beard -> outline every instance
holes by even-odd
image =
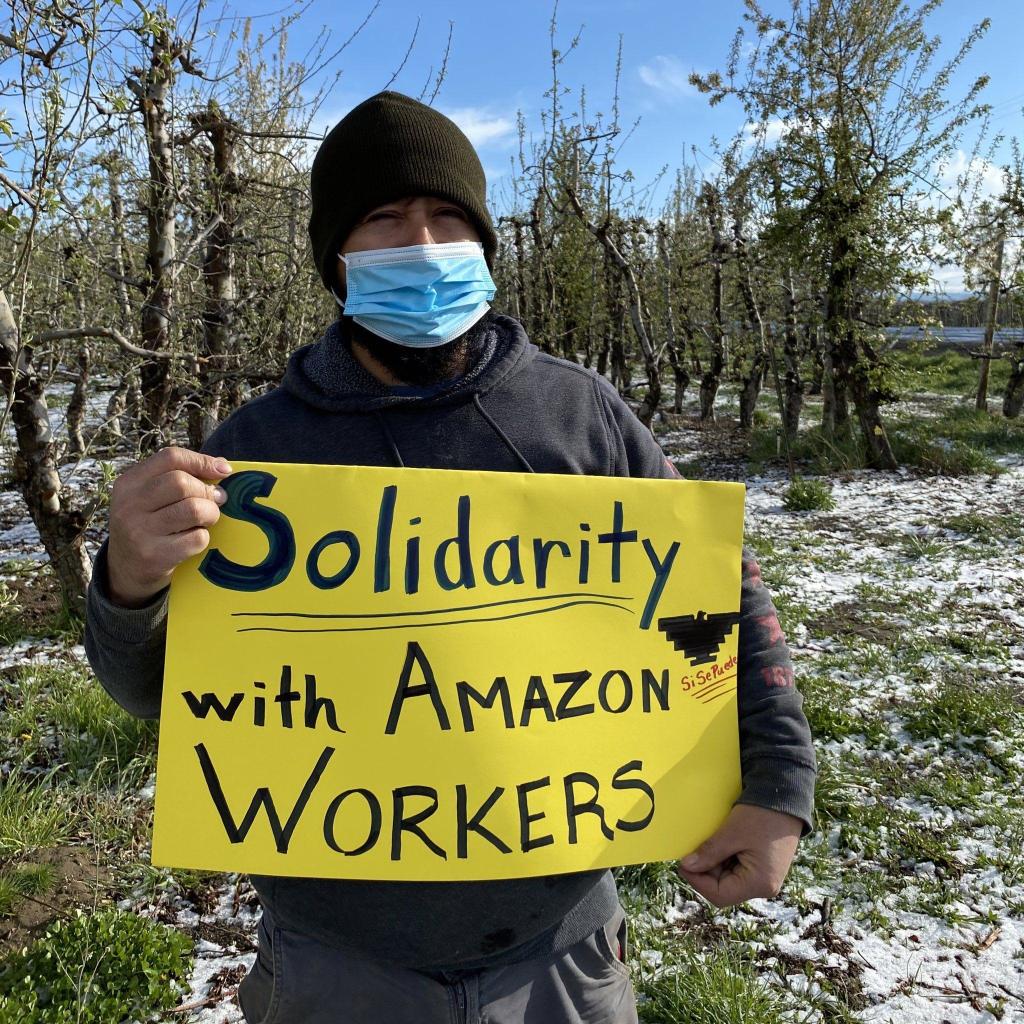
[[[417,348],[396,344],[380,337],[348,317],[341,317],[346,339],[350,342],[358,342],[381,364],[406,385],[425,386],[439,383],[459,376],[468,370],[474,356],[482,349],[490,317],[487,313],[483,318],[458,337],[442,345],[429,348]]]

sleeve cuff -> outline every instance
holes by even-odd
[[[87,614],[93,627],[112,643],[124,646],[135,646],[150,642],[156,634],[162,632],[166,621],[168,598],[168,587],[161,591],[149,603],[137,608],[128,608],[113,604],[107,588],[107,543],[105,540],[96,556],[87,599]]]
[[[744,772],[744,782],[742,792],[736,803],[754,805],[788,814],[801,820],[803,824],[802,837],[814,830],[814,790],[816,771],[812,765],[786,759],[761,760]]]

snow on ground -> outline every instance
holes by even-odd
[[[897,629],[883,634],[883,649],[922,646],[922,668],[1014,686],[1024,701],[1024,467],[1012,458],[1002,475],[937,478],[911,474],[851,473],[833,482],[834,511],[787,513],[781,502],[786,480],[770,476],[747,480],[747,527],[770,586],[783,609],[799,678],[815,671],[836,683],[836,703],[855,715],[876,715],[889,733],[873,743],[861,735],[819,741],[819,759],[841,775],[847,765],[889,765],[910,781],[928,776],[930,758],[940,770],[973,769],[976,747],[948,753],[948,742],[909,737],[902,721],[930,690],[884,663],[864,669],[864,658],[843,668],[840,656],[856,639],[856,615]],[[860,1007],[855,1019],[896,1024],[965,1024],[1024,1019],[1024,871],[1006,866],[1007,855],[1018,856],[1024,833],[1020,796],[993,790],[976,794],[980,812],[969,806],[944,806],[941,798],[876,796],[869,772],[857,776],[862,807],[883,801],[923,833],[948,834],[947,851],[956,866],[940,871],[930,861],[900,862],[905,877],[860,886],[855,875],[879,872],[878,857],[855,849],[841,822],[817,824],[826,831],[811,870],[775,900],[752,900],[743,912],[727,912],[715,917],[733,929],[749,914],[764,936],[752,945],[769,955],[789,991],[812,995],[818,970],[840,970],[854,979]],[[983,811],[1000,807],[1016,822],[1007,827],[1018,849],[1005,849],[1007,829],[987,824]],[[707,909],[681,899],[666,920],[697,920]],[[987,749],[1023,763],[1016,746],[990,735]],[[977,635],[979,651],[964,644],[965,654],[940,644],[960,641],[962,632]],[[824,859],[849,865],[849,871],[820,871]],[[1009,534],[979,537],[992,522]],[[885,824],[876,827],[884,850]],[[827,636],[830,622],[839,635]]]
[[[960,771],[987,779],[982,757],[1002,758],[1024,770],[1016,739],[991,735],[981,747],[912,736],[906,722],[950,676],[1024,688],[1024,457],[1003,459],[1007,471],[997,476],[927,477],[909,473],[852,472],[832,480],[834,511],[786,512],[781,501],[786,481],[776,474],[747,479],[747,533],[778,601],[801,680],[819,676],[835,688],[837,709],[866,722],[863,733],[818,738],[819,757],[851,814],[882,809],[882,823],[819,820],[781,897],[711,916],[733,932],[750,927],[749,951],[772,984],[794,995],[794,1021],[841,1020],[825,981],[842,976],[855,994],[853,1019],[880,1024],[966,1024],[1024,1019],[1024,818],[1020,794],[986,783],[971,791],[970,803],[929,784]],[[244,878],[222,875],[210,881],[206,913],[182,897],[126,899],[122,905],[198,935],[195,967],[176,1019],[190,1024],[237,1024],[243,1019],[234,997],[238,982],[254,961],[258,902]],[[17,492],[0,490],[0,559],[39,563],[44,557]],[[0,668],[61,658],[84,659],[82,649],[23,640],[0,653]],[[936,837],[945,844],[934,856],[901,857],[895,872],[883,866],[899,828],[905,842]],[[707,906],[680,897],[660,922],[679,928],[711,913]],[[95,487],[104,467],[89,458],[62,475],[70,488]],[[700,435],[684,428],[662,436],[666,447],[700,451]],[[638,948],[639,960],[657,965],[660,953]],[[135,798],[152,800],[152,778]]]

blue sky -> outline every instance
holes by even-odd
[[[481,0],[383,0],[378,12],[333,66],[344,72],[315,122],[322,131],[355,103],[385,86],[404,55],[420,17],[416,44],[393,88],[416,95],[423,89],[430,67],[438,64],[453,21],[453,42],[447,77],[435,105],[459,121],[476,143],[492,184],[500,181],[515,150],[515,116],[520,109],[529,124],[537,124],[550,78],[548,31],[553,6],[546,0],[491,4]],[[585,86],[591,109],[609,109],[618,41],[623,38],[621,109],[623,123],[641,122],[621,152],[621,163],[633,170],[640,184],[651,181],[665,164],[671,172],[685,160],[713,169],[710,140],[714,136],[726,141],[744,122],[738,106],[726,102],[713,109],[686,83],[688,72],[722,68],[743,10],[742,0],[562,0],[558,7],[559,37],[563,47],[582,26],[581,42],[562,68],[563,82],[573,90],[566,103],[574,103]],[[948,0],[929,24],[949,52],[983,16],[992,19],[992,27],[970,54],[952,88],[953,97],[980,73],[992,76],[985,98],[994,106],[993,130],[1024,138],[1024,76],[1020,75],[1020,44],[1024,36],[1024,0],[991,0],[981,3]],[[290,51],[297,54],[328,30],[340,45],[372,6],[372,0],[346,4],[342,15],[336,2],[313,0],[291,37]],[[784,15],[789,3],[767,0],[769,9]],[[274,20],[270,17],[257,20],[261,28]],[[261,10],[281,10],[275,4]]]

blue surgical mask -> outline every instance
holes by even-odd
[[[338,255],[346,264],[347,297],[344,301],[335,296],[345,314],[373,333],[389,341],[409,347],[426,348],[444,345],[463,333],[484,316],[497,289],[486,265],[482,245],[476,242],[458,242],[370,250]]]

